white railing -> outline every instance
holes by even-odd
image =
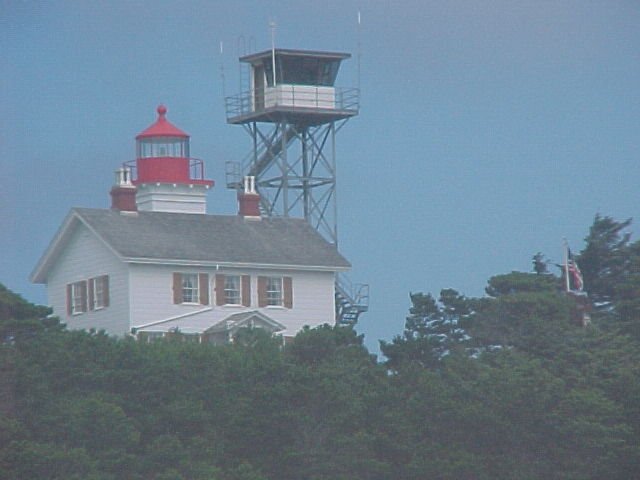
[[[359,108],[359,90],[354,88],[346,89],[330,87],[282,84],[275,87],[268,87],[261,91],[251,90],[225,99],[226,111],[228,119],[277,107],[284,107],[288,109],[294,109],[299,108],[305,110],[327,111],[336,110],[357,112]]]

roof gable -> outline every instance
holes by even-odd
[[[275,333],[286,329],[286,327],[280,323],[259,311],[255,310],[254,311],[242,312],[231,315],[207,329],[202,333],[214,333],[230,331],[235,332],[241,328],[263,328],[271,333]]]
[[[261,328],[272,333],[282,332],[286,327],[272,318],[257,310],[253,310],[235,313],[230,315],[219,321],[213,323],[210,315],[211,307],[182,316],[166,319],[132,328],[132,333],[159,332],[177,332],[188,335],[197,334],[213,334],[225,332],[235,333],[241,328]]]
[[[48,275],[80,227],[83,226],[111,251],[118,258],[118,254],[95,233],[91,227],[84,222],[82,218],[75,210],[71,210],[50,242],[47,248],[29,276],[30,280],[34,283],[46,283]]]

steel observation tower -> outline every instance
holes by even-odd
[[[302,216],[330,242],[337,246],[338,240],[336,182],[336,135],[349,119],[357,115],[359,110],[359,90],[355,88],[342,89],[334,86],[341,62],[351,56],[345,53],[282,49],[273,49],[240,57],[242,76],[245,80],[240,94],[225,98],[227,123],[242,126],[252,139],[252,149],[242,162],[226,162],[227,187],[241,191],[243,176],[254,176],[256,189],[261,198],[260,209],[265,216]],[[342,324],[355,324],[360,314],[368,310],[368,285],[350,284],[343,275],[336,279],[336,321]]]

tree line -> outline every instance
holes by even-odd
[[[403,332],[380,346],[384,358],[378,359],[364,347],[363,337],[350,328],[326,326],[301,331],[286,348],[260,330],[242,330],[230,345],[214,346],[180,342],[178,338],[151,343],[109,337],[101,332],[66,331],[45,307],[32,305],[0,285],[0,477],[8,479],[170,480],[535,479],[633,479],[640,469],[640,243],[626,233],[631,223],[597,215],[577,259],[592,308],[589,326],[576,321],[577,298],[564,292],[563,281],[541,253],[534,255],[532,272],[512,272],[491,277],[482,298],[469,298],[452,289],[443,289],[438,296],[422,292],[410,294],[411,305]]]

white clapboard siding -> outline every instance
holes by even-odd
[[[172,266],[141,264],[132,264],[130,268],[131,308],[131,326],[140,326],[209,308],[205,320],[212,325],[234,313],[250,310],[259,310],[287,327],[284,335],[293,335],[305,325],[315,326],[327,323],[334,324],[334,272],[318,272],[281,270],[237,269],[217,270],[213,268]],[[207,273],[209,278],[209,305],[189,305],[173,303],[173,272],[186,273]],[[216,306],[215,276],[217,274],[247,275],[251,276],[251,306]],[[257,276],[288,276],[292,278],[293,300],[293,309],[288,309],[281,307],[258,307]],[[200,322],[204,320],[202,316],[184,318],[184,327],[188,327],[190,322]]]
[[[54,312],[69,329],[87,329],[105,330],[108,334],[122,336],[129,332],[129,302],[127,265],[123,263],[99,240],[83,225],[78,223],[69,242],[58,258],[47,278],[47,292],[49,303]],[[84,280],[102,275],[109,275],[109,306],[102,309],[71,316],[67,314],[67,284]]]
[[[267,307],[259,308],[260,311],[287,327],[283,335],[292,336],[306,325],[313,327],[327,323],[335,324],[335,317],[334,274],[330,272],[308,272],[266,271],[256,273],[256,279],[252,284],[254,288],[254,295],[257,300],[257,275],[266,276],[292,276],[293,302],[293,309],[278,307]]]

